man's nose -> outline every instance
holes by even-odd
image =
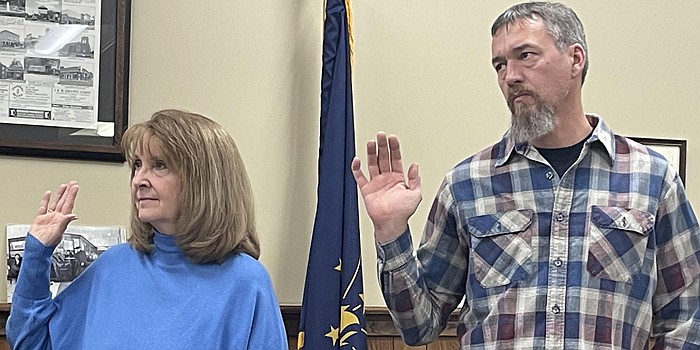
[[[506,63],[504,81],[508,86],[512,86],[523,83],[522,71],[521,66],[516,62],[509,62],[507,65]]]

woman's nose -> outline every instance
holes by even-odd
[[[133,173],[132,182],[134,186],[142,187],[148,185],[147,175],[143,168],[139,169],[135,169]]]

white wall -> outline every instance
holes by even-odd
[[[129,123],[146,120],[152,112],[164,108],[182,108],[207,115],[221,122],[234,136],[242,153],[254,187],[263,251],[261,261],[268,267],[282,304],[300,305],[315,207],[323,1],[225,0],[190,1],[133,0]],[[490,27],[494,19],[512,3],[504,1],[364,1],[353,1],[355,46],[354,96],[358,154],[364,153],[364,143],[380,129],[400,136],[405,160],[420,163],[425,199],[411,222],[417,242],[433,196],[444,173],[458,161],[499,139],[508,124],[508,113],[490,64]],[[607,2],[578,0],[565,2],[575,9],[586,27],[590,52],[590,69],[584,89],[586,111],[598,113],[621,135],[688,139],[688,190],[691,200],[700,207],[700,184],[694,175],[700,173],[700,135],[694,132],[700,104],[700,70],[695,68],[700,43],[700,2],[687,0],[669,4],[651,0]],[[0,197],[0,225],[32,222],[42,192],[72,178],[80,181],[81,191],[76,209],[80,225],[127,225],[128,216],[128,169],[125,165],[90,162],[0,156],[0,179],[5,186]],[[361,206],[366,304],[384,305],[377,287],[371,225]]]

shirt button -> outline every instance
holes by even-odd
[[[560,313],[561,310],[560,309],[557,305],[554,305],[551,310],[552,310],[553,313],[556,314]]]
[[[562,214],[561,212],[556,214],[556,220],[560,222],[564,220],[564,214]]]
[[[555,260],[554,261],[554,265],[557,267],[561,267],[563,264],[562,260],[558,258]]]
[[[554,178],[554,174],[550,171],[549,170],[546,174],[546,178],[549,180],[552,180]]]

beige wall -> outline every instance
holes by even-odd
[[[176,106],[208,115],[220,122],[233,134],[244,156],[256,195],[260,234],[263,241],[262,262],[268,267],[282,304],[300,304],[315,203],[323,0],[194,1],[133,0],[129,122],[144,121],[155,110]],[[354,80],[356,126],[359,152],[378,129],[400,135],[406,160],[420,163],[425,199],[411,222],[417,241],[432,198],[444,173],[457,162],[498,139],[507,127],[508,114],[490,64],[490,25],[497,15],[512,3],[504,1],[353,1],[356,48]],[[674,6],[654,0],[616,1],[567,1],[577,11],[587,29],[591,66],[584,90],[586,111],[599,113],[621,135],[688,139],[688,190],[691,200],[700,207],[700,182],[694,175],[700,173],[700,136],[696,131],[700,100],[700,70],[696,69],[700,38],[700,1],[673,1]],[[0,156],[0,178],[4,184],[0,202],[0,225],[31,222],[42,192],[72,178],[82,184],[77,209],[80,225],[126,225],[128,216],[128,170],[124,165]],[[366,300],[368,305],[384,305],[377,287],[371,226],[361,206]]]

